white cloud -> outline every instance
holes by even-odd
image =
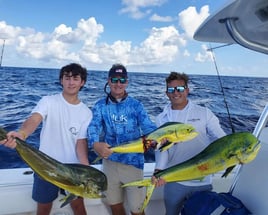
[[[202,52],[199,52],[196,54],[195,61],[200,62],[211,61],[213,58],[212,52],[208,51],[208,47],[207,46],[203,44],[201,47],[202,48]]]
[[[182,27],[186,34],[189,38],[193,38],[194,33],[200,25],[209,15],[209,7],[207,6],[203,6],[200,11],[200,13],[197,12],[195,7],[189,7],[178,14],[179,18],[179,25]]]
[[[156,14],[153,14],[150,18],[151,21],[166,22],[171,22],[172,21],[172,17],[168,16],[163,17]]]
[[[143,18],[145,16],[151,13],[151,10],[149,9],[144,9],[147,8],[158,6],[160,6],[168,0],[122,0],[122,3],[125,7],[120,10],[120,13],[129,13],[132,18],[137,19]]]
[[[187,50],[186,49],[183,53],[183,56],[188,57],[190,57],[191,56],[189,51]]]
[[[168,27],[158,28],[152,28],[149,36],[139,47],[135,47],[132,52],[132,64],[139,65],[153,65],[166,64],[172,62],[178,53],[180,46],[185,46],[186,42],[179,34],[179,33],[173,25]]]
[[[5,21],[0,21],[0,38],[2,39],[6,39],[6,45],[12,44],[15,43],[15,42],[18,37],[19,36],[23,36],[35,33],[34,29],[28,28],[15,27],[7,24]]]
[[[38,59],[42,61],[53,62],[58,62],[62,60],[66,61],[70,60],[74,61],[89,60],[84,58],[87,56],[92,56],[79,52],[87,49],[87,45],[93,47],[92,50],[96,47],[96,42],[99,36],[104,30],[103,26],[97,23],[95,19],[91,17],[87,20],[81,19],[77,24],[76,28],[74,29],[63,24],[56,27],[52,33],[46,33],[36,32],[32,29],[24,29],[8,25],[4,22],[0,22],[0,35],[6,35],[7,41],[6,45],[14,45],[19,54],[24,55],[31,58]],[[95,57],[91,57],[88,59],[94,62],[101,62],[99,58],[92,54]]]
[[[111,65],[110,64],[112,63],[119,62],[126,64],[129,62],[129,58],[131,50],[131,42],[127,41],[115,41],[114,43],[110,45],[105,43],[106,44],[101,44],[96,47],[95,49],[97,54],[101,59],[102,63]]]
[[[171,65],[176,58],[176,63],[180,62],[181,57],[187,57],[192,56],[186,46],[187,42],[185,35],[179,32],[175,26],[168,26],[160,28],[152,27],[147,37],[140,44],[133,46],[131,41],[127,41],[117,40],[110,44],[104,42],[99,44],[98,39],[104,31],[104,26],[98,23],[95,18],[91,17],[86,20],[81,18],[75,27],[70,27],[63,24],[58,25],[52,32],[37,32],[33,29],[25,29],[8,25],[4,22],[0,22],[0,34],[7,34],[9,38],[8,41],[15,47],[22,59],[25,58],[35,62],[39,65],[43,64],[48,67],[61,67],[63,63],[73,61],[78,62],[86,66],[90,66],[94,65],[100,69],[109,67],[112,63],[119,62],[131,66],[142,67],[151,65],[156,66]],[[192,11],[196,11],[191,8],[184,11],[181,15],[181,23],[187,24],[190,18],[197,19],[201,16],[205,16],[195,13],[194,17]],[[160,5],[165,1],[130,1],[124,0],[129,4],[135,5],[138,8],[153,5]],[[207,59],[206,53],[201,53],[197,55],[196,60],[200,62]],[[170,21],[171,17],[161,17],[155,14],[154,19],[160,21]],[[200,13],[205,14],[205,8],[202,8]],[[24,63],[28,63],[27,59]]]

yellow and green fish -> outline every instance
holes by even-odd
[[[225,137],[220,138],[212,143],[201,152],[187,161],[181,163],[160,171],[154,174],[155,177],[164,179],[167,182],[174,182],[191,180],[198,179],[202,180],[205,176],[224,170],[226,170],[222,177],[226,177],[231,170],[238,164],[244,164],[254,160],[260,148],[260,144],[257,138],[252,134],[248,132],[240,132],[224,136]],[[123,187],[132,186],[140,186],[138,187],[146,186],[147,188],[146,198],[143,205],[142,211],[144,210],[148,203],[154,190],[155,186],[151,181],[151,179],[143,179],[145,180],[136,181],[128,183],[123,185]]]
[[[33,170],[37,174],[42,178],[47,181],[71,193],[63,199],[62,207],[67,204],[78,196],[86,198],[102,198],[103,196],[102,192],[107,189],[107,179],[105,174],[97,169],[90,166],[79,164],[64,164],[54,159],[18,138],[16,138],[16,150],[20,156]],[[6,135],[7,133],[4,129],[0,127],[0,140],[6,139]]]
[[[143,153],[147,152],[150,148],[157,150],[164,151],[171,147],[178,142],[182,142],[190,140],[196,137],[198,134],[193,126],[189,124],[185,124],[177,122],[168,122],[158,128],[149,134],[130,142],[120,144],[119,146],[112,147],[110,148],[113,152],[118,153]],[[164,143],[161,143],[163,139],[168,141]],[[101,159],[99,156],[94,162]]]

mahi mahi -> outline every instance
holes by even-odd
[[[168,122],[158,128],[149,134],[135,140],[125,143],[119,144],[121,145],[113,147],[109,148],[114,152],[117,153],[144,153],[151,149],[157,150],[164,151],[171,147],[175,144],[186,141],[191,140],[197,136],[198,134],[193,126],[189,124],[185,124],[178,122]],[[101,158],[99,157],[93,162],[97,162]],[[162,143],[162,140],[166,140],[166,142]]]
[[[244,164],[254,160],[260,148],[260,144],[257,138],[252,134],[248,132],[237,132],[220,138],[212,143],[202,151],[198,154],[190,159],[185,161],[181,163],[155,173],[154,176],[157,178],[163,178],[167,182],[174,182],[191,180],[198,179],[202,180],[205,176],[224,170],[226,170],[222,177],[226,177],[237,164]],[[145,180],[134,181],[123,185],[123,187],[132,186],[140,186],[138,187],[146,186],[147,190],[146,197],[142,208],[142,212],[144,210],[148,203],[154,190],[155,186],[151,181],[151,179],[143,179]]]
[[[93,167],[85,165],[79,164],[64,164],[50,157],[44,153],[38,150],[24,141],[16,137],[16,142],[17,144],[15,149],[20,156],[40,177],[49,182],[69,192],[68,196],[63,199],[62,207],[67,204],[78,196],[88,198],[100,198],[104,197],[102,193],[107,189],[107,179],[105,174],[97,169]],[[6,139],[6,135],[7,133],[4,129],[0,127],[0,140]]]

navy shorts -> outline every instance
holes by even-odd
[[[40,178],[38,175],[34,174],[34,181],[33,185],[32,196],[33,200],[34,200],[39,203],[49,203],[54,201],[58,196],[59,190],[60,188]]]

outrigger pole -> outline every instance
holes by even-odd
[[[232,131],[232,133],[235,133],[235,130],[233,125],[232,122],[231,116],[229,111],[229,107],[226,99],[223,85],[221,79],[216,61],[215,55],[213,51],[214,49],[221,48],[227,46],[232,45],[231,43],[229,44],[227,44],[219,46],[213,48],[212,49],[211,44],[209,44],[210,48],[206,50],[211,52],[215,68],[217,72],[217,74],[219,81],[223,97],[227,112],[230,124]]]
[[[0,66],[1,68],[2,66],[2,62],[4,51],[5,43],[5,39],[3,39],[2,51],[1,52]]]

